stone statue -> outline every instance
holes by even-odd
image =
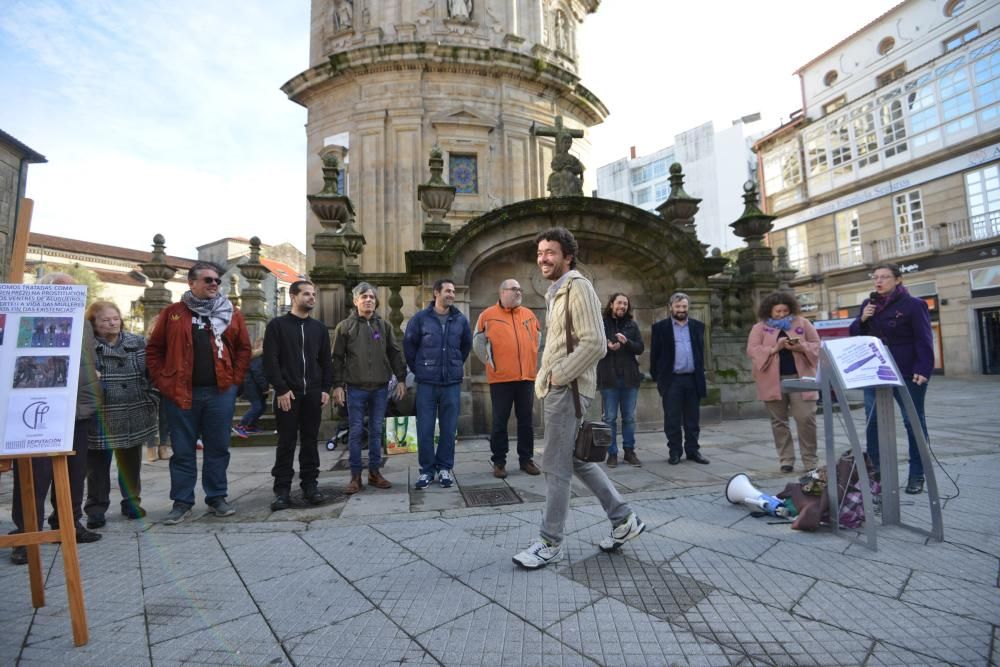
[[[550,136],[555,138],[555,153],[551,163],[551,173],[546,183],[551,196],[583,196],[583,177],[584,167],[581,161],[569,153],[573,138],[583,138],[583,130],[568,129],[564,126],[562,116],[556,116],[554,127],[542,126],[532,128],[535,136]]]
[[[565,14],[561,9],[555,12],[555,36],[556,48],[565,53],[569,52],[568,28]]]
[[[338,0],[335,8],[334,19],[335,27],[337,31],[344,30],[351,28],[353,23],[353,0]]]
[[[470,20],[472,13],[472,0],[448,0],[449,17],[455,19]]]

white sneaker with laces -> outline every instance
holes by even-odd
[[[559,545],[550,545],[543,541],[539,540],[523,551],[515,555],[512,559],[514,563],[525,569],[539,569],[549,564],[561,561],[564,556]]]
[[[633,511],[624,522],[614,527],[609,536],[602,539],[599,545],[600,549],[605,552],[612,552],[617,550],[628,541],[638,537],[644,530],[646,526],[637,516]]]
[[[439,483],[442,488],[448,488],[452,486],[454,482],[454,478],[452,474],[451,470],[442,469],[439,474]]]

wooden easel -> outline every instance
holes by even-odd
[[[58,530],[39,530],[41,517],[36,516],[34,485],[31,456],[1,455],[0,462],[13,460],[18,466],[24,525],[24,533],[0,536],[0,548],[23,546],[27,547],[29,577],[33,608],[45,606],[45,600],[41,566],[40,545],[46,543],[61,543],[67,595],[74,641],[75,646],[85,645],[89,638],[79,566],[76,538],[76,526],[71,501],[68,467],[68,457],[76,453],[69,451],[34,456],[50,458],[52,463],[53,480],[60,526]]]

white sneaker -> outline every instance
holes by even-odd
[[[526,569],[539,569],[549,564],[561,561],[563,557],[561,549],[559,545],[550,545],[543,541],[539,540],[531,545],[529,548],[515,555],[512,559],[514,563]]]
[[[617,550],[628,541],[638,537],[644,530],[646,526],[637,516],[634,512],[631,512],[625,521],[613,528],[610,535],[602,539],[599,545],[600,549],[605,552],[612,552]]]
[[[452,486],[454,482],[454,478],[451,470],[441,470],[439,474],[439,483],[442,488],[448,488]]]

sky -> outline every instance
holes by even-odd
[[[47,157],[49,163],[30,166],[27,195],[35,200],[32,231],[140,249],[149,248],[154,233],[164,233],[169,254],[194,257],[197,246],[225,236],[259,236],[267,244],[289,241],[305,250],[305,109],[288,100],[279,87],[308,66],[309,4],[307,0],[4,0],[0,20],[0,128]],[[581,80],[612,112],[606,122],[588,132],[593,146],[589,170],[626,155],[632,144],[641,155],[671,144],[675,134],[712,120],[720,130],[736,118],[760,111],[763,119],[749,129],[762,132],[776,127],[801,105],[796,69],[896,4],[898,0],[700,0],[604,0],[596,13],[588,16],[580,32]]]

